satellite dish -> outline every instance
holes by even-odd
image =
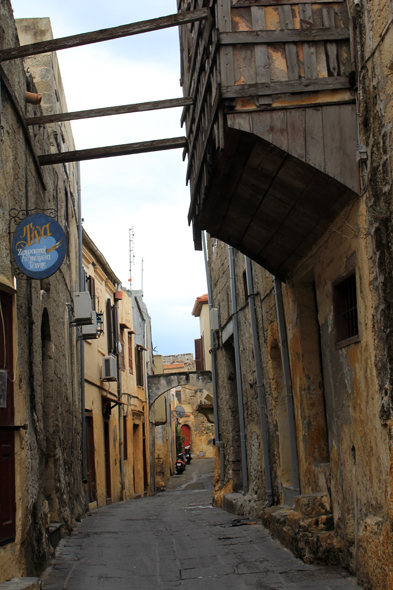
[[[180,419],[184,418],[186,413],[183,407],[179,405],[180,406],[176,406],[175,410],[176,416]]]

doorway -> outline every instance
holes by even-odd
[[[189,425],[185,424],[184,423],[181,427],[181,433],[183,448],[183,450],[186,446],[191,445],[191,430]]]
[[[94,440],[93,420],[93,416],[92,411],[86,410],[85,414],[86,418],[86,451],[87,477],[88,491],[89,503],[95,502],[97,499],[97,493],[96,478],[95,463]]]
[[[106,493],[106,504],[111,504],[112,499],[111,498],[111,481],[110,458],[110,448],[109,425],[109,421],[105,420],[104,423],[104,443],[105,465],[105,471]]]
[[[14,393],[13,384],[10,378],[14,379],[13,345],[12,322],[12,296],[0,291],[0,358],[1,382],[4,389],[0,410],[0,503],[1,507],[0,520],[0,546],[14,542],[16,529],[15,524],[16,507],[15,500],[15,457],[14,432],[1,430],[1,426],[12,426],[14,422]]]

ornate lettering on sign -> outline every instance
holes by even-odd
[[[56,272],[62,263],[66,252],[66,241],[64,232],[60,225],[53,219],[43,214],[35,214],[29,216],[21,222],[15,230],[13,242],[13,252],[16,264],[23,273],[31,278],[40,279],[47,278]]]

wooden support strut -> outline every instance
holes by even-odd
[[[158,18],[101,30],[30,44],[19,47],[7,48],[0,52],[0,61],[6,61],[54,51],[96,43],[163,29],[190,23],[206,19],[208,15],[208,9],[204,8],[198,10],[190,11]]]
[[[190,97],[180,98],[140,103],[118,106],[71,112],[31,117],[26,119],[27,126],[37,125],[68,121],[100,117],[139,112],[170,108],[181,107],[192,105],[194,100]]]
[[[62,163],[97,159],[120,156],[159,151],[182,148],[185,148],[188,140],[184,137],[173,138],[143,142],[111,146],[66,152],[54,154],[48,154],[39,156],[39,161],[42,166],[47,165],[53,165]]]

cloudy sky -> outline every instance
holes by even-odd
[[[133,288],[141,288],[141,258],[144,262],[143,294],[152,319],[154,345],[160,354],[174,354],[194,351],[194,338],[199,337],[199,320],[190,315],[196,297],[207,292],[202,252],[194,252],[191,228],[187,224],[189,188],[185,186],[185,167],[180,150],[164,152],[105,159],[81,163],[84,227],[106,258],[125,286],[129,284],[129,228],[134,227],[135,241],[135,264],[132,268]],[[58,52],[58,56],[69,110],[79,110],[179,97],[183,94],[179,84],[180,74],[178,28],[165,30]],[[66,0],[11,0],[15,18],[50,17],[55,38],[111,27],[176,13],[176,0],[152,0],[141,2],[134,0]],[[181,108],[95,119],[72,123],[77,149],[182,136],[185,132],[180,127]]]

